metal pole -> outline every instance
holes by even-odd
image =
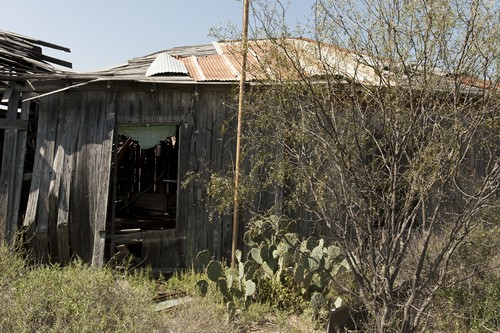
[[[235,252],[238,245],[239,223],[239,200],[238,196],[239,184],[240,162],[240,148],[241,138],[242,116],[244,101],[246,74],[248,43],[248,17],[250,0],[244,0],[243,24],[242,47],[242,62],[240,74],[239,99],[238,108],[238,119],[237,130],[236,151],[235,172],[234,189],[234,205],[233,222],[232,241],[231,262],[231,266],[234,267],[235,261]]]

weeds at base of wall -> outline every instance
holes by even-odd
[[[28,266],[25,259],[17,253],[1,247],[0,252],[0,304],[0,332],[145,332],[161,332],[163,324],[161,316],[154,311],[151,296],[155,287],[154,281],[140,275],[119,275],[110,269],[97,270],[80,261],[76,261],[65,267],[54,265],[39,267]]]

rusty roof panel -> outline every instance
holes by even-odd
[[[184,63],[188,71],[190,76],[196,81],[202,81],[202,77],[200,72],[199,74],[198,66],[195,63],[195,58],[193,57],[185,57],[187,58],[183,58],[179,59]]]
[[[222,56],[218,55],[213,55],[209,56],[197,57],[196,56],[198,64],[202,71],[205,77],[205,81],[233,81],[238,80],[238,73],[235,73],[233,69],[229,66]]]
[[[146,76],[150,77],[157,74],[188,74],[188,71],[185,65],[180,61],[171,56],[165,52],[164,52],[157,55],[154,61],[151,63],[146,72]]]
[[[303,38],[290,38],[277,40],[250,40],[247,58],[247,70],[246,77],[247,81],[258,81],[275,80],[290,81],[334,75],[349,80],[354,80],[367,84],[382,84],[381,79],[376,70],[377,66],[376,60],[367,55],[361,54],[332,45]],[[132,59],[126,65],[113,68],[99,73],[105,76],[120,77],[125,80],[129,76],[137,77],[142,75],[144,80],[153,79],[152,75],[163,73],[176,75],[180,79],[185,80],[189,78],[195,82],[235,82],[239,80],[239,72],[242,64],[241,41],[222,41],[207,45],[189,46],[175,48]],[[171,75],[166,75],[163,80],[170,81]],[[153,78],[160,81],[162,76],[157,75]]]

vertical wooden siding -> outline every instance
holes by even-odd
[[[231,165],[233,158],[233,150],[230,131],[223,135],[222,130],[224,123],[230,120],[232,109],[227,106],[231,99],[230,88],[220,89],[193,87],[189,89],[148,92],[119,92],[117,96],[117,124],[175,124],[179,126],[179,178],[177,220],[177,235],[185,235],[185,260],[188,265],[198,252],[208,248],[216,258],[228,257],[230,249],[231,224],[228,216],[225,218],[216,216],[213,221],[209,221],[209,208],[207,199],[206,184],[208,169],[221,170]],[[188,182],[186,186],[182,186],[189,173],[202,173],[201,181]],[[149,239],[147,248],[151,248]]]
[[[101,265],[104,246],[104,236],[108,196],[109,170],[111,160],[112,142],[115,118],[115,94],[104,92],[69,92],[62,94],[53,95],[41,100],[34,171],[24,224],[27,229],[32,231],[36,258],[44,263],[49,254],[66,261],[71,255],[76,255],[97,265]]]
[[[12,128],[4,130],[3,143],[3,152],[0,176],[0,243],[5,239],[9,244],[17,230],[17,225],[23,175],[26,142],[27,138],[27,128]],[[18,120],[18,108],[21,96],[19,92],[15,91],[13,87],[9,87],[10,91],[6,92],[5,100],[8,100],[8,106],[6,120],[14,122],[19,120],[28,122],[30,102],[22,104],[20,116]],[[28,98],[30,94],[24,94],[23,98]]]
[[[65,261],[76,255],[97,265],[102,264],[107,211],[113,132],[115,124],[175,124],[179,126],[179,181],[182,185],[189,173],[201,173],[201,181],[188,182],[186,186],[179,185],[177,217],[177,230],[173,232],[147,233],[143,247],[152,259],[152,264],[173,263],[160,258],[166,251],[164,247],[182,248],[179,252],[188,266],[198,251],[209,249],[217,259],[229,258],[231,239],[231,217],[216,216],[210,221],[206,185],[209,170],[231,170],[234,153],[233,133],[229,130],[223,133],[222,128],[234,118],[234,108],[228,107],[232,97],[230,88],[191,87],[177,90],[145,91],[70,91],[41,98],[34,172],[24,225],[31,233],[36,255],[40,261],[46,261],[49,255]],[[159,236],[181,238],[184,245],[171,240],[163,239],[154,244]]]

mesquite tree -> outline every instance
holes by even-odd
[[[500,164],[500,119],[498,74],[499,36],[498,4],[472,0],[372,0],[350,1],[316,0],[309,23],[299,31],[315,39],[313,57],[305,59],[304,48],[288,37],[292,34],[283,24],[283,2],[257,1],[253,2],[253,29],[255,36],[267,40],[254,71],[268,75],[253,91],[247,105],[243,150],[251,165],[243,182],[251,195],[259,191],[274,192],[278,200],[274,211],[302,223],[305,219],[316,222],[343,250],[348,259],[355,285],[350,291],[360,300],[368,315],[366,330],[412,332],[424,329],[434,298],[439,290],[453,281],[450,271],[451,259],[475,227],[498,223]]]

